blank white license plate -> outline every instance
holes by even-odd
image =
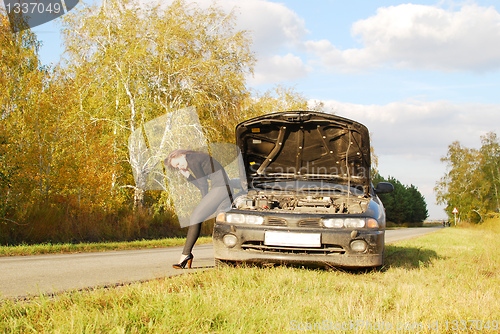
[[[265,231],[265,237],[264,244],[270,246],[278,246],[301,247],[321,247],[321,233],[301,233],[283,232]]]

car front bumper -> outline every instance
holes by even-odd
[[[385,230],[351,229],[311,228],[258,226],[223,223],[215,223],[214,228],[213,238],[214,250],[214,257],[219,260],[239,262],[262,263],[281,263],[353,268],[382,266],[383,260]],[[265,243],[267,232],[285,232],[300,236],[315,235],[320,235],[320,244],[313,247],[309,246],[271,245]],[[364,240],[367,248],[363,251],[354,251],[351,247],[353,240]],[[232,235],[236,237],[236,244],[229,248],[223,241],[225,235]]]

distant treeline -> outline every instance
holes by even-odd
[[[389,225],[390,224],[413,226],[421,225],[428,216],[427,205],[423,196],[414,185],[407,186],[402,184],[401,182],[393,177],[388,177],[387,179],[376,173],[374,174],[373,181],[374,186],[379,182],[390,182],[394,187],[394,191],[387,194],[380,194],[379,196],[386,210],[386,219]]]

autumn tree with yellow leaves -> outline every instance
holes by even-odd
[[[147,122],[176,109],[192,106],[196,108],[207,138],[212,142],[234,142],[234,126],[245,119],[267,113],[288,110],[308,109],[307,99],[292,88],[279,87],[264,93],[249,91],[245,79],[252,74],[256,60],[251,48],[252,42],[248,32],[236,29],[236,15],[232,12],[226,13],[216,4],[204,9],[194,3],[178,0],[169,5],[133,0],[107,0],[99,4],[78,6],[61,18],[65,53],[60,64],[52,68],[41,66],[38,55],[39,42],[29,29],[12,34],[6,16],[0,14],[0,113],[0,243],[128,239],[174,235],[178,232],[168,220],[175,221],[166,197],[158,192],[146,191],[135,186],[127,147],[128,137]],[[313,110],[322,110],[319,103]]]

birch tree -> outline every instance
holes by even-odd
[[[447,155],[440,160],[447,164],[447,172],[437,183],[435,189],[437,196],[437,200],[439,204],[446,204],[446,211],[450,217],[453,217],[452,210],[457,207],[463,220],[474,222],[480,222],[482,218],[490,209],[490,185],[487,181],[482,169],[481,152],[480,150],[464,147],[457,141],[449,145]]]
[[[485,175],[485,180],[488,184],[490,189],[491,206],[491,210],[498,212],[500,212],[500,142],[495,132],[490,132],[480,138],[482,145],[480,150],[481,154],[481,162],[480,162],[482,170]]]
[[[196,107],[203,125],[214,140],[222,140],[230,134],[238,116],[239,107],[248,95],[245,84],[245,76],[251,72],[255,60],[250,50],[251,41],[246,33],[235,29],[235,17],[233,13],[225,13],[215,5],[203,10],[195,4],[177,0],[168,7],[152,2],[147,5],[135,0],[108,0],[99,5],[82,6],[64,16],[63,34],[65,39],[66,58],[69,74],[78,90],[79,115],[90,124],[104,124],[100,138],[109,138],[114,154],[113,159],[103,162],[102,168],[113,171],[108,181],[110,188],[133,187],[135,200],[140,204],[143,194],[142,190],[133,186],[132,175],[127,159],[127,138],[146,122],[170,111],[189,106]]]

